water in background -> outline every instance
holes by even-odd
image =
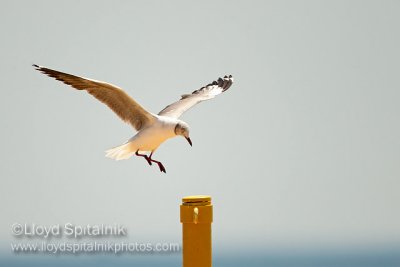
[[[310,253],[292,254],[278,253],[274,254],[232,255],[215,255],[213,259],[213,266],[216,267],[286,267],[400,267],[400,253],[391,252],[367,253],[343,253],[339,254],[331,253]],[[1,256],[0,261],[0,266],[20,266],[41,267],[50,266],[54,267],[81,266],[89,267],[91,266],[98,267],[113,266],[117,267],[121,266],[162,267],[177,267],[181,266],[181,255],[178,253],[174,254],[169,254],[125,255],[121,256],[105,255],[76,255],[78,256],[63,255],[56,256],[50,255],[29,255],[17,254]]]

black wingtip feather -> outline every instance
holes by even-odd
[[[231,86],[233,82],[233,76],[231,75],[225,75],[223,79],[222,78],[218,79],[221,80],[222,84],[223,85],[219,85],[223,88],[223,92],[224,91],[228,90]]]
[[[218,78],[218,80],[216,81],[214,81],[199,89],[192,92],[192,94],[195,94],[208,87],[209,86],[214,86],[216,85],[222,88],[224,92],[230,88],[233,83],[233,76],[231,75],[225,75],[224,78]],[[185,98],[189,96],[190,96],[190,94],[186,94],[181,96],[183,97],[181,98]]]

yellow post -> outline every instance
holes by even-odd
[[[211,225],[213,217],[211,201],[211,197],[200,195],[198,196],[190,196],[182,198],[182,204],[180,207],[180,219],[183,226],[183,267],[212,267]]]

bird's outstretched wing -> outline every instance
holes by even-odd
[[[131,124],[136,130],[140,130],[144,126],[152,124],[155,120],[154,116],[147,111],[119,87],[103,82],[85,78],[61,72],[37,65],[33,65],[37,70],[66,84],[69,85],[78,90],[85,90],[90,94],[100,101],[105,104],[111,109],[124,121]]]
[[[176,118],[180,117],[183,113],[198,103],[206,100],[211,99],[229,89],[233,82],[232,74],[219,79],[199,89],[194,91],[190,94],[182,95],[180,100],[169,105],[157,114],[159,115],[166,116]]]

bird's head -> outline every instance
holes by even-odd
[[[180,135],[184,137],[192,147],[192,142],[189,136],[189,128],[188,124],[182,121],[181,121],[177,123],[175,127],[175,133],[176,135]]]

